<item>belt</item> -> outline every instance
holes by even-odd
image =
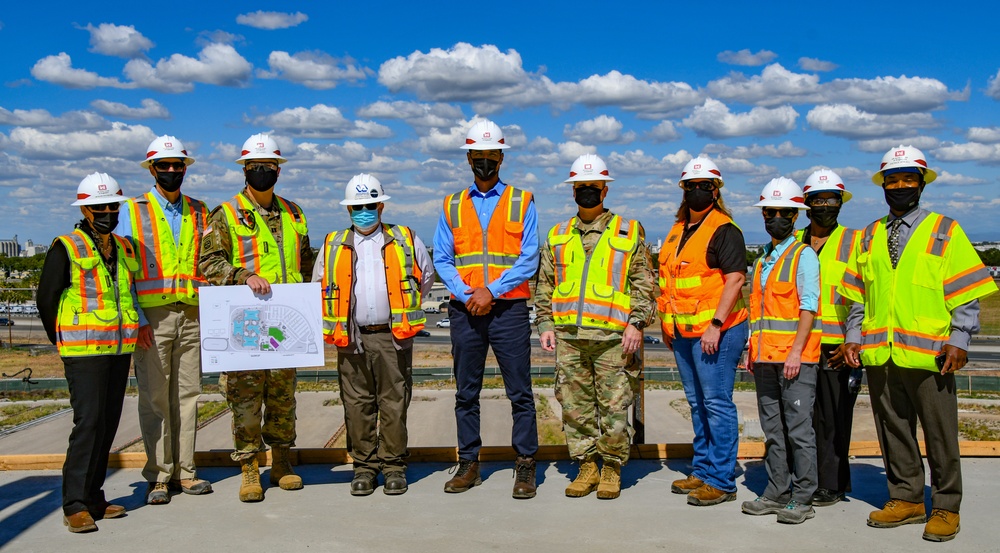
[[[381,333],[390,331],[390,324],[382,324],[380,325],[375,325],[359,326],[360,333],[365,334],[370,334]]]

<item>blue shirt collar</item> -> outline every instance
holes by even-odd
[[[775,246],[770,241],[765,246],[764,251],[765,257],[766,257],[773,252],[777,256],[779,256],[796,240],[794,231],[791,235]]]
[[[504,191],[507,186],[499,179],[495,186],[490,190],[483,194],[474,182],[469,188],[469,197],[475,196],[484,198],[492,196],[500,196]]]
[[[150,189],[156,199],[157,198],[161,206],[165,211],[168,210],[176,212],[180,212],[182,207],[183,195],[180,195],[176,203],[169,202],[159,191],[155,185]]]

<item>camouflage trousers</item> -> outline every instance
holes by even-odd
[[[271,370],[236,371],[225,373],[225,395],[232,414],[232,428],[235,450],[231,456],[234,462],[252,458],[257,452],[265,450],[264,444],[274,446],[293,446],[296,436],[295,426],[296,420],[295,409],[296,369],[277,369]]]
[[[624,355],[620,339],[602,340],[565,339],[557,336],[555,394],[562,408],[564,429],[571,459],[578,460],[600,456],[606,461],[628,462],[633,428],[629,420],[629,411],[638,382],[638,367],[633,361],[634,355]]]

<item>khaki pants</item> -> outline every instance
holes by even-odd
[[[412,348],[396,350],[389,332],[361,335],[364,354],[338,353],[338,368],[341,398],[344,407],[347,432],[347,448],[354,461],[354,471],[377,473],[381,471],[406,470],[407,443],[406,415],[412,392]]]
[[[168,306],[150,307],[143,310],[154,334],[154,346],[148,350],[137,348],[134,354],[135,368],[139,391],[138,410],[141,431],[147,456],[142,475],[149,482],[163,482],[197,477],[194,459],[197,418],[197,404],[201,389],[200,339],[199,310],[197,305],[173,304]]]

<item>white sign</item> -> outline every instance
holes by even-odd
[[[322,325],[321,289],[319,283],[271,284],[271,293],[265,296],[256,296],[247,285],[223,286],[206,286],[199,288],[202,370],[207,373],[230,371],[311,367],[321,367],[325,365]]]

